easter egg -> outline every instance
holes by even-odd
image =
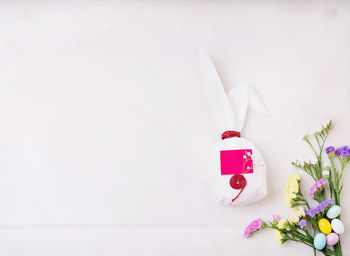
[[[339,216],[341,212],[341,207],[337,205],[332,205],[334,206],[330,207],[326,214],[329,219],[333,219]]]
[[[345,229],[344,226],[343,222],[341,220],[337,219],[333,219],[331,222],[331,225],[334,232],[338,234],[343,234]]]
[[[331,233],[326,236],[326,240],[327,246],[334,246],[339,240],[339,236],[335,233],[333,232]]]
[[[320,218],[318,225],[321,232],[327,235],[327,234],[331,233],[332,229],[332,227],[330,223],[327,219],[323,218],[321,220]]]
[[[318,233],[314,238],[314,246],[317,250],[321,250],[325,247],[326,243],[326,236],[322,233]]]

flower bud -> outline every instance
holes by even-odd
[[[310,162],[310,164],[315,165],[319,162],[318,161],[316,158],[312,158]]]
[[[316,132],[319,133],[321,133],[323,130],[324,129],[320,126],[316,128]]]
[[[322,170],[322,174],[323,178],[328,179],[329,177],[330,172],[327,170],[323,171]]]
[[[328,161],[327,161],[323,163],[323,168],[326,170],[330,170],[331,168],[331,163]]]

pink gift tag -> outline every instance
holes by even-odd
[[[221,171],[221,175],[229,175],[238,174],[249,173],[253,173],[253,162],[251,157],[252,155],[252,150],[250,149],[242,149],[238,150],[228,150],[220,151]]]

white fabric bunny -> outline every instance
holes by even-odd
[[[259,113],[267,116],[268,112],[263,103],[253,88],[249,86],[243,85],[232,89],[227,97],[219,77],[212,62],[204,50],[200,50],[200,63],[204,86],[207,92],[213,111],[222,134],[222,138],[217,143],[210,156],[209,163],[208,176],[210,187],[214,194],[217,200],[225,204],[242,205],[250,204],[258,201],[267,195],[266,183],[266,168],[265,163],[260,153],[254,145],[247,139],[240,137],[240,133],[243,128],[248,106],[258,113]]]

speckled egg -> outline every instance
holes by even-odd
[[[327,246],[334,246],[339,240],[339,236],[335,233],[333,232],[331,233],[326,236],[326,240]]]
[[[338,234],[343,234],[345,229],[344,225],[342,221],[338,219],[334,219],[331,221],[331,225],[332,227],[334,232]]]
[[[321,232],[327,235],[327,234],[331,233],[332,229],[332,227],[330,223],[327,219],[323,218],[321,220],[320,218],[318,225]]]
[[[333,219],[337,217],[341,214],[341,207],[337,205],[332,205],[334,206],[330,207],[326,214],[329,219]]]
[[[326,236],[322,233],[318,233],[314,238],[314,247],[318,250],[322,250],[326,245]]]

